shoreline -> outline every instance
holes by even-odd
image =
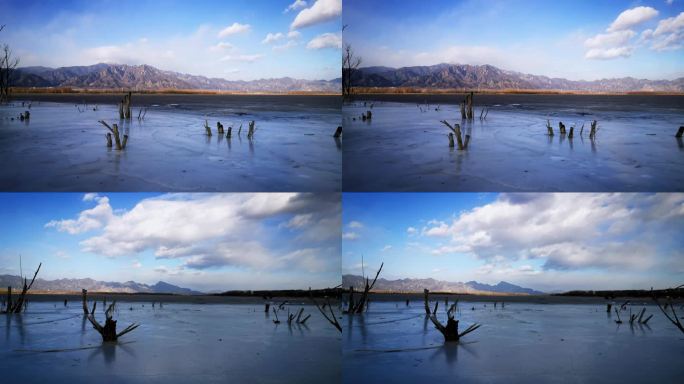
[[[684,96],[684,92],[667,92],[655,91],[651,92],[645,91],[614,92],[556,90],[526,89],[503,89],[499,90],[491,89],[478,89],[480,90],[454,88],[444,89],[420,88],[397,88],[389,87],[385,88],[377,87],[371,88],[355,88],[354,92],[351,96],[352,101],[356,97],[360,97],[372,95],[461,95],[471,92],[482,95],[574,95],[583,96],[583,95],[592,96]]]
[[[610,302],[612,303],[623,302],[628,300],[633,303],[655,304],[650,298],[621,296],[608,300],[602,297],[572,296],[561,296],[548,294],[542,295],[524,295],[520,294],[514,295],[482,295],[430,292],[429,298],[432,302],[437,301],[444,301],[447,297],[451,303],[456,299],[463,302],[494,302],[517,303],[548,304],[590,304],[603,305]],[[410,300],[413,305],[423,305],[423,293],[383,293],[370,291],[371,301],[386,302]],[[674,299],[673,303],[684,303],[684,299]],[[346,293],[342,296],[349,297]]]
[[[222,91],[191,89],[138,90],[120,89],[65,89],[43,88],[11,88],[11,95],[17,96],[20,95],[120,95],[130,92],[134,95],[220,95],[243,96],[342,96],[341,92],[301,91],[271,92]]]

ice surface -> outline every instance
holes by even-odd
[[[289,325],[284,321],[277,326],[272,322],[273,314],[266,316],[262,304],[213,304],[209,305],[166,303],[163,308],[152,308],[151,303],[129,302],[117,302],[117,310],[114,316],[119,331],[134,322],[141,323],[140,327],[122,337],[117,344],[103,345],[100,336],[83,316],[80,302],[72,302],[65,309],[62,302],[32,302],[23,315],[0,315],[0,357],[3,383],[142,383],[158,382],[169,383],[335,383],[341,380],[341,334],[323,318],[315,307],[308,305],[294,305],[290,307],[293,312],[303,306],[306,314],[312,314],[305,326]],[[98,302],[97,318],[103,324],[102,302]]]
[[[0,107],[0,183],[5,191],[240,191],[339,191],[341,187],[341,142],[331,137],[340,123],[340,108],[338,98],[282,96],[277,97],[235,96],[231,97],[187,96],[167,97],[136,95],[133,99],[133,118],[128,122],[119,121],[116,104],[99,104],[97,112],[92,110],[95,103],[113,101],[89,98],[87,110],[79,112],[74,102],[33,101],[30,122],[21,122],[17,118],[25,109],[18,100],[11,106]],[[105,137],[106,129],[97,120],[120,124],[120,129],[129,131],[128,145],[124,151],[107,149]],[[233,125],[233,138],[229,140],[216,134],[217,119],[227,128]],[[249,120],[255,120],[257,129],[253,142],[245,138]],[[149,106],[145,121],[137,121],[140,106]],[[206,118],[209,122],[214,135],[208,138],[203,127]],[[243,124],[242,135],[237,135],[239,124]]]
[[[483,324],[479,329],[467,335],[458,343],[444,344],[442,336],[425,316],[422,302],[414,301],[408,308],[403,302],[372,302],[367,313],[343,318],[343,383],[557,383],[587,383],[604,382],[611,383],[644,382],[656,383],[677,382],[684,374],[684,337],[656,308],[648,303],[646,315],[655,314],[646,326],[629,327],[627,310],[622,312],[623,325],[614,323],[615,314],[608,316],[603,305],[588,305],[507,303],[504,309],[493,307],[493,303],[460,302],[457,317],[461,331],[474,322]],[[446,323],[446,315],[441,301],[438,315],[441,321]],[[643,305],[633,305],[633,312],[640,311]]]
[[[458,104],[463,96],[403,96],[392,95],[380,100],[359,101],[343,106],[343,122],[346,140],[343,158],[343,174],[345,191],[602,191],[681,191],[684,187],[684,144],[674,136],[679,126],[684,125],[684,96],[585,96],[547,95],[475,95],[475,119],[471,122],[461,122]],[[439,120],[462,124],[463,131],[471,135],[470,145],[466,152],[448,148],[447,135],[450,131]],[[558,121],[563,121],[568,130],[575,124],[575,137],[571,140],[558,134]],[[598,120],[599,129],[595,143],[588,139],[591,120]],[[374,103],[372,120],[364,122],[358,117],[369,108],[370,103]],[[555,135],[552,139],[546,135],[546,119],[551,120]],[[490,108],[486,121],[478,120],[483,104]],[[429,112],[421,112],[416,104],[425,107],[425,98],[429,104]],[[579,135],[582,124],[584,128],[583,137]]]

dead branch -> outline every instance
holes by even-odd
[[[105,324],[103,327],[96,319],[94,313],[87,314],[87,318],[93,326],[101,335],[104,342],[116,342],[118,338],[130,332],[139,327],[139,324],[134,323],[129,325],[122,331],[118,333],[116,331],[116,325],[117,321],[112,319],[112,315],[115,305],[115,300],[107,309],[105,312]],[[92,313],[96,309],[94,304]]]
[[[684,334],[684,326],[681,322],[679,317],[676,313],[674,306],[670,298],[668,296],[665,306],[662,305],[653,291],[651,287],[652,297],[653,300],[661,311],[671,323],[677,327]],[[668,314],[667,309],[668,304],[672,313],[672,317]],[[677,290],[684,286],[683,284],[673,289]]]
[[[377,272],[371,284],[366,277],[365,287],[360,300],[352,305],[352,303],[350,303],[349,313],[362,313],[365,309],[367,305],[369,291],[371,290],[376,282],[379,275],[385,263],[383,262]]]
[[[13,303],[11,296],[11,286],[8,287],[8,292],[6,308],[6,314],[15,313],[20,313],[24,310],[26,301],[26,295],[32,286],[41,267],[43,263],[39,263],[39,265],[35,272],[33,277],[31,281],[27,285],[27,280],[25,277],[24,279],[22,291],[17,301]]]
[[[310,299],[319,311],[326,319],[330,323],[340,332],[342,332],[342,329],[335,315],[327,297],[326,298],[326,303],[330,313],[330,315],[326,314],[324,310],[317,302],[314,298],[310,287],[309,289],[310,296],[309,294]],[[307,318],[308,320],[308,315]]]
[[[456,138],[458,145],[458,150],[466,150],[468,146],[470,138],[470,135],[466,135],[462,137],[460,126],[459,124],[454,124],[453,126],[445,120],[440,121],[445,125],[451,130],[452,130],[453,134]],[[450,133],[448,136],[450,141],[449,146],[453,148],[453,137]]]
[[[458,327],[459,321],[454,319],[454,313],[456,306],[454,303],[447,311],[447,322],[445,326],[438,320],[435,313],[431,314],[429,317],[436,329],[440,331],[444,337],[445,342],[458,342],[460,338],[474,331],[479,328],[482,324],[475,323],[471,325],[464,331],[460,333],[458,331]],[[436,304],[434,313],[438,309]],[[424,290],[427,297],[427,290]]]
[[[103,125],[109,130],[111,134],[106,134],[105,136],[107,140],[107,146],[111,148],[111,139],[113,134],[116,145],[116,150],[124,150],[126,146],[128,138],[128,135],[124,134],[123,137],[123,141],[121,140],[120,135],[119,129],[117,124],[113,124],[110,127],[105,121],[101,120],[99,122]]]

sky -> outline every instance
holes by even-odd
[[[148,64],[163,70],[234,80],[248,80],[289,76],[300,79],[316,80],[340,78],[341,18],[341,0],[233,0],[229,1],[141,0],[105,0],[101,1],[79,0],[44,1],[28,0],[0,0],[0,25],[5,24],[5,29],[0,34],[0,42],[8,43],[20,61],[20,66],[44,66],[53,67],[97,64],[101,62],[133,65]]]
[[[341,210],[339,194],[237,193],[208,194],[90,193],[0,193],[0,274],[19,275],[21,257],[24,275],[33,273],[39,262],[43,263],[39,277],[50,280],[65,278],[92,278],[97,280],[123,282],[132,280],[141,283],[153,284],[160,280],[177,285],[206,292],[213,291],[260,289],[300,289],[333,287],[340,283],[340,232]]]
[[[684,273],[684,194],[669,193],[661,194],[526,193],[510,194],[474,193],[344,193],[343,198],[343,213],[342,270],[343,274],[372,275],[384,261],[381,277],[388,279],[411,278],[427,278],[455,282],[477,281],[491,285],[503,281],[547,292],[578,290],[667,288],[683,284]]]
[[[489,64],[500,68],[524,73],[577,80],[591,80],[629,76],[654,80],[684,77],[684,0],[656,0],[606,1],[584,0],[562,1],[532,0],[434,0],[421,2],[409,0],[344,0],[343,23],[346,27],[343,38],[344,44],[350,44],[364,66],[380,66],[399,67],[445,63],[478,65]]]

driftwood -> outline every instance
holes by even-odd
[[[342,136],[342,126],[338,126],[333,136],[334,138],[338,138]]]
[[[438,320],[436,315],[437,305],[435,307],[435,311],[431,314],[428,313],[430,319],[434,325],[442,334],[444,336],[445,342],[458,342],[460,338],[471,332],[472,332],[479,328],[482,325],[475,323],[471,325],[463,332],[459,333],[458,328],[459,321],[454,319],[454,313],[456,308],[456,304],[453,304],[447,311],[447,322],[445,326]],[[427,290],[424,290],[426,297],[427,302]],[[428,312],[429,308],[427,308]]]
[[[342,332],[342,328],[337,319],[327,297],[326,298],[326,303],[322,306],[319,305],[314,298],[310,287],[309,289],[310,296],[309,294],[310,299],[317,308],[321,314],[325,317],[327,321],[333,325],[339,332]],[[324,311],[326,304],[330,313],[329,315]]]
[[[368,300],[368,296],[369,292],[373,287],[385,263],[381,263],[381,265],[376,274],[372,282],[373,283],[369,283],[369,279],[366,277],[365,287],[360,300],[354,304],[353,299],[353,287],[351,287],[350,294],[350,301],[348,313],[362,313],[366,308]]]
[[[17,313],[21,313],[25,309],[26,305],[26,295],[32,286],[41,267],[43,263],[39,263],[39,265],[34,274],[32,279],[29,284],[27,280],[24,276],[23,288],[20,295],[16,302],[12,302],[12,287],[8,286],[6,305],[6,310],[4,311],[8,314]]]
[[[113,123],[111,127],[104,121],[100,120],[99,122],[105,126],[109,130],[111,134],[106,134],[105,136],[107,140],[107,146],[111,148],[111,136],[113,135],[115,142],[117,150],[124,150],[126,146],[128,138],[128,135],[124,134],[123,137],[123,141],[121,140],[118,125]]]
[[[466,150],[468,146],[470,138],[470,135],[464,134],[466,136],[462,137],[460,125],[458,124],[451,125],[445,120],[440,121],[454,132],[452,133],[456,138],[459,150]],[[450,133],[448,136],[450,141],[449,146],[453,148],[453,138]]]
[[[664,306],[659,301],[655,293],[652,293],[652,298],[653,300],[661,311],[673,325],[674,325],[684,334],[684,326],[681,322],[679,317],[676,312],[673,304],[672,303],[670,298],[668,297],[667,301]],[[673,289],[678,290],[684,287],[684,284]],[[668,314],[667,309],[669,305],[672,315]],[[650,291],[653,291],[652,287]]]

